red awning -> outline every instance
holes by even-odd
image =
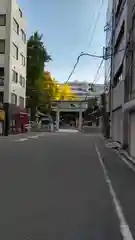
[[[22,108],[19,106],[17,106],[13,104],[11,106],[11,115],[28,115],[27,109],[26,108]]]

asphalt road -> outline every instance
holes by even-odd
[[[134,236],[134,218],[133,214],[135,210],[131,213],[131,209],[135,201],[135,195],[134,193],[132,203],[128,209],[129,200],[125,197],[123,189],[123,195],[120,195],[120,191],[119,184],[123,181],[127,182],[126,177],[128,177],[128,185],[132,183],[132,192],[134,192],[133,185],[133,180],[135,184],[135,173],[130,169],[124,163],[111,153],[104,146],[103,140],[98,136],[87,135],[79,133],[46,133],[45,135],[41,134],[36,136],[32,135],[24,137],[15,137],[5,138],[0,140],[0,239],[5,240],[86,240],[90,239],[95,240],[117,240],[124,239],[121,235],[120,223],[118,214],[114,205],[112,196],[105,178],[104,172],[95,148],[95,143],[101,153],[101,157],[105,159],[105,164],[109,172],[110,178],[122,205],[124,204],[124,212]],[[114,160],[115,167],[112,162],[108,164],[111,155]],[[121,176],[122,180],[119,179],[121,170],[122,170]],[[117,173],[115,178],[114,170]],[[119,169],[116,167],[119,163]],[[126,192],[128,190],[126,184]]]

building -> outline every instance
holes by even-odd
[[[127,35],[128,45],[126,54],[125,73],[125,86],[124,91],[125,89],[124,100],[124,105],[123,109],[124,117],[124,124],[123,122],[124,130],[123,134],[124,138],[124,144],[126,145],[129,152],[131,156],[135,157],[135,108],[135,4],[134,0],[128,0],[127,3],[127,12],[128,10],[127,19]]]
[[[88,93],[89,85],[88,83],[84,81],[85,82],[80,82],[76,80],[77,81],[69,82],[68,84],[71,88],[72,90],[75,94],[80,100],[83,100],[87,97]]]
[[[1,0],[0,3],[0,102],[4,105],[5,115],[5,134],[7,135],[10,126],[14,127],[18,129],[23,128],[24,124],[27,120],[27,115],[25,109],[25,104],[26,82],[26,60],[27,56],[26,31],[26,20],[24,16],[22,11],[16,1],[17,0]]]
[[[134,75],[135,74],[134,69],[134,45],[135,41],[134,37],[135,32],[134,21],[135,16],[134,11],[134,0],[114,0],[111,4],[112,11],[108,10],[111,14],[112,27],[111,40],[111,55],[110,59],[111,63],[110,74],[110,79],[105,77],[105,83],[110,82],[109,87],[109,106],[111,125],[111,136],[114,141],[121,143],[121,146],[127,149],[131,155],[135,157],[134,142],[135,144],[135,114],[133,113],[134,107],[133,100],[135,97],[133,93],[135,84]],[[109,5],[111,1],[109,0]]]
[[[106,33],[106,47],[104,49],[104,55],[106,56],[105,69],[105,78],[104,87],[106,98],[106,111],[109,115],[110,106],[109,105],[109,100],[110,94],[109,90],[110,88],[111,72],[111,62],[112,46],[112,25],[113,21],[112,14],[113,4],[113,0],[109,0],[111,1],[108,1],[108,5],[106,17],[106,24],[104,28],[104,30]]]
[[[96,97],[99,101],[100,103],[100,99],[102,92],[103,94],[104,88],[104,84],[94,84],[92,85],[91,83],[87,82],[83,81],[85,82],[73,81],[75,82],[70,82],[68,83],[72,90],[80,100],[83,100]]]

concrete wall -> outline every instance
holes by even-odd
[[[133,114],[130,114],[130,127],[129,129],[130,131],[129,130],[130,138],[129,142],[130,140],[129,144],[130,142],[129,146],[130,145],[129,151],[130,149],[130,155],[135,158],[135,113],[131,113]]]
[[[112,114],[112,136],[113,140],[121,143],[122,141],[123,132],[122,134],[123,131],[123,117],[122,108],[115,110]]]
[[[112,105],[112,109],[114,110],[124,104],[124,81],[120,82],[114,89],[113,87],[113,91],[112,93],[113,95],[112,100],[113,98]]]

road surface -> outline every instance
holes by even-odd
[[[135,202],[135,172],[131,169],[113,152],[105,147],[103,139],[99,136],[93,136],[88,134],[63,132],[59,133],[44,133],[10,137],[0,139],[0,239],[5,240],[86,240],[90,239],[94,240],[118,240],[122,239],[127,240],[132,240],[135,236],[135,210],[134,206]],[[122,226],[124,220],[126,225]],[[111,192],[111,188],[115,191]],[[112,196],[114,192],[116,196]]]

